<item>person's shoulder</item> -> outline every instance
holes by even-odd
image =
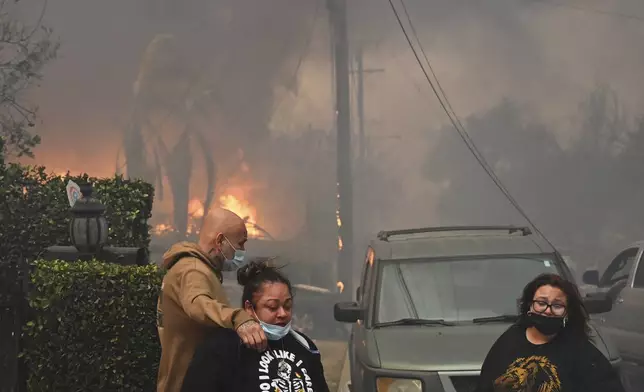
[[[166,269],[165,277],[174,276],[179,276],[193,270],[198,269],[199,264],[201,264],[197,258],[191,255],[187,255],[180,258],[172,264],[172,268]]]
[[[291,330],[290,335],[294,338],[296,342],[302,346],[310,352],[314,354],[320,354],[319,350],[317,346],[314,341],[305,334],[301,332],[295,330]]]
[[[166,277],[171,277],[171,279],[182,279],[187,276],[202,278],[213,282],[213,284],[221,283],[221,279],[219,279],[219,275],[208,265],[204,261],[197,257],[192,255],[187,255],[176,262],[172,268],[167,271]]]
[[[585,357],[590,358],[604,357],[604,355],[594,342],[590,339],[596,339],[602,342],[601,338],[599,336],[590,338],[584,336],[575,339],[571,339],[571,343],[573,347],[574,352],[581,356]]]

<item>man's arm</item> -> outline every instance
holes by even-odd
[[[237,329],[239,326],[253,319],[242,308],[233,308],[224,304],[216,298],[216,294],[212,289],[212,279],[205,273],[195,268],[188,268],[182,272],[179,281],[178,296],[182,307],[188,316],[195,321],[205,325],[222,327],[230,329]],[[218,281],[214,284],[220,284]]]

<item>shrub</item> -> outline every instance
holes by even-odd
[[[160,350],[156,327],[156,303],[162,280],[162,271],[153,265],[138,267],[103,263],[98,261],[69,263],[60,261],[35,261],[31,279],[32,287],[29,298],[32,315],[24,330],[24,361],[28,367],[27,389],[32,392],[49,391],[155,391]]]
[[[151,215],[154,192],[152,185],[138,180],[125,180],[121,176],[105,179],[98,179],[85,175],[78,177],[63,177],[47,174],[45,167],[27,167],[15,164],[4,164],[0,161],[0,219],[2,225],[0,232],[0,254],[4,258],[8,256],[33,260],[47,247],[53,245],[70,245],[69,231],[70,209],[67,199],[65,188],[69,178],[77,183],[90,182],[94,185],[94,194],[106,207],[105,215],[110,227],[108,243],[114,246],[148,247],[150,241],[149,228],[147,221]]]

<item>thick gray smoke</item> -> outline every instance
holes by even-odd
[[[142,137],[127,145],[136,151],[138,142],[146,145],[146,160],[153,160],[152,141],[158,132],[170,151],[188,128],[204,136],[186,143],[190,162],[173,162],[178,173],[191,166],[192,179],[181,200],[205,197],[207,172],[199,147],[207,147],[216,168],[215,192],[244,180],[248,197],[258,209],[259,222],[276,233],[309,245],[322,241],[324,258],[334,258],[335,158],[330,47],[326,6],[323,0],[287,0],[255,1],[225,0],[50,1],[45,20],[61,36],[61,58],[47,70],[42,87],[32,98],[41,105],[43,145],[36,150],[36,161],[56,170],[84,171],[107,176],[123,165],[122,139],[126,129],[141,129]],[[641,235],[626,217],[632,205],[623,204],[608,217],[600,214],[582,224],[602,226],[601,231],[619,232],[619,240],[596,240],[609,234],[574,233],[578,221],[597,210],[607,210],[615,204],[611,191],[582,209],[570,209],[584,196],[599,189],[612,190],[625,184],[612,181],[622,173],[606,154],[595,160],[593,168],[577,167],[583,144],[593,138],[592,128],[613,130],[618,133],[635,133],[644,100],[642,81],[644,22],[617,15],[644,15],[644,3],[636,0],[575,2],[507,0],[476,1],[470,0],[406,1],[407,8],[437,74],[454,107],[465,122],[526,210],[562,248],[583,247],[585,256]],[[457,141],[408,48],[386,0],[349,1],[351,45],[364,47],[366,68],[385,68],[385,72],[365,76],[366,127],[368,135],[368,159],[356,172],[356,228],[359,254],[367,237],[380,229],[450,223],[522,223]],[[137,98],[134,92],[148,45],[159,34],[173,35],[165,55],[152,61],[157,76]],[[606,115],[607,105],[583,106],[594,94],[617,98],[619,109]],[[33,3],[26,14],[33,15],[40,5]],[[159,176],[143,171],[151,182]],[[573,168],[585,174],[575,178]],[[608,118],[612,126],[598,124]],[[630,137],[619,141],[628,146]]]

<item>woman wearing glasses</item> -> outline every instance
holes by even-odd
[[[588,316],[577,288],[574,284],[557,275],[545,274],[537,277],[524,288],[520,305],[520,314],[518,322],[512,326],[498,339],[490,350],[483,364],[477,392],[623,392],[624,390],[617,373],[610,363],[591,341],[591,330],[588,324]]]

